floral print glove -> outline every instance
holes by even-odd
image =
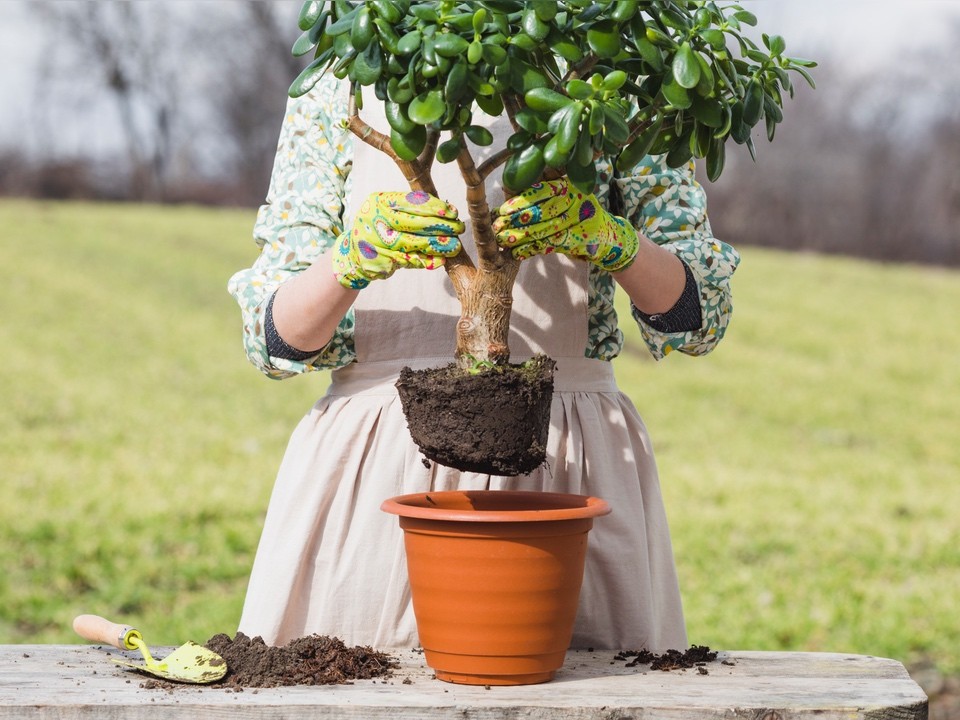
[[[547,254],[555,251],[592,262],[603,269],[612,272],[625,268],[632,262],[638,250],[639,240],[637,231],[624,219],[610,214],[602,207],[595,195],[581,193],[565,179],[535,183],[527,190],[500,206],[494,228],[499,246],[511,250],[515,258],[524,259],[540,254]]]
[[[417,268],[434,269],[443,265],[446,257],[456,255],[462,247],[458,237],[465,229],[455,207],[424,192],[375,192],[367,197],[356,215],[351,229],[340,236],[333,253],[332,263],[335,275],[340,284],[350,289],[363,289],[373,280],[388,278],[398,268]]]

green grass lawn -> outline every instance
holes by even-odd
[[[79,612],[97,612],[138,624],[153,644],[172,644],[234,630],[271,485],[290,430],[326,386],[324,373],[277,383],[260,376],[242,355],[238,311],[224,289],[229,274],[253,260],[252,211],[0,201],[4,280],[0,288],[0,340],[6,351],[0,409],[0,643],[77,642],[69,623]],[[629,349],[617,363],[618,377],[641,411],[653,435],[671,522],[691,642],[719,648],[852,651],[909,661],[927,655],[948,672],[960,672],[960,624],[955,613],[960,591],[960,325],[960,273],[746,249],[735,282],[736,315],[727,338],[712,356],[649,361],[635,328],[626,327]]]

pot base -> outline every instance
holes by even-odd
[[[435,677],[439,680],[455,684],[497,686],[509,686],[530,685],[550,682],[555,676],[555,671],[506,676],[502,675],[478,675],[435,670]]]

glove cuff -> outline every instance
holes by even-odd
[[[595,260],[597,265],[608,272],[616,272],[624,269],[634,262],[639,248],[639,234],[635,228],[623,218],[611,214],[610,218],[615,227],[611,231],[612,238],[603,255]]]
[[[364,275],[362,269],[354,260],[352,256],[354,249],[350,237],[350,231],[346,231],[338,237],[331,258],[331,263],[334,275],[340,285],[348,289],[360,290],[370,285],[370,279]]]

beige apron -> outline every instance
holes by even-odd
[[[452,362],[459,307],[445,271],[402,270],[362,291],[355,305],[357,362],[332,372],[331,387],[296,428],[279,472],[265,522],[239,629],[276,645],[312,633],[337,636],[346,642],[384,648],[416,645],[417,638],[403,556],[402,535],[395,518],[378,510],[383,499],[398,494],[460,488],[545,490],[601,496],[613,505],[613,514],[597,520],[591,535],[573,647],[662,650],[687,646],[669,534],[650,443],[637,410],[617,388],[610,363],[584,357],[587,340],[587,265],[556,254],[523,261],[515,290],[509,343],[514,362],[543,351],[558,361],[546,465],[517,479],[459,472],[424,461],[409,435],[394,384],[401,367],[429,367]],[[356,142],[346,218],[370,192],[408,189],[393,163],[361,142]],[[467,207],[457,164],[437,164],[433,174],[440,196],[457,207]],[[364,119],[380,131],[387,127],[384,118],[370,119],[373,98],[365,103]],[[502,193],[488,190],[491,208],[502,202]],[[486,119],[496,137],[505,129]]]

